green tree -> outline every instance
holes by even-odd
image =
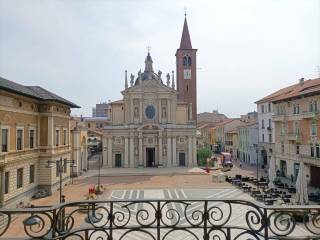
[[[197,154],[199,161],[199,165],[201,166],[205,166],[207,165],[207,161],[206,160],[212,156],[212,153],[210,149],[208,148],[200,148],[202,149],[198,149]]]

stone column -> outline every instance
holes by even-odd
[[[0,166],[0,180],[1,178],[0,185],[0,207],[3,207],[4,205],[4,198],[5,182],[5,172],[4,167],[1,168]]]
[[[124,166],[125,168],[129,167],[129,150],[128,141],[128,137],[125,137],[125,143],[124,158]]]
[[[196,137],[193,137],[193,166],[197,166],[197,150]]]
[[[158,108],[158,113],[159,121],[157,122],[162,123],[162,114],[161,103],[161,99],[159,99]]]
[[[172,165],[172,157],[171,142],[171,138],[172,137],[168,136],[167,141],[167,167],[173,166]]]
[[[176,167],[177,166],[177,162],[176,157],[177,156],[176,149],[176,136],[172,137],[172,166]]]
[[[109,168],[112,168],[113,164],[112,163],[112,139],[110,136],[108,139],[108,144],[107,153],[108,157],[107,164]]]
[[[143,111],[142,106],[142,102],[140,99],[139,110],[139,114],[140,118],[139,119],[139,123],[141,123],[143,118],[143,113],[142,115]]]
[[[142,134],[139,134],[139,166],[144,166],[143,163],[143,145],[142,147],[143,142],[143,138]]]
[[[162,155],[163,157],[162,151],[163,153],[162,142],[162,135],[160,131],[158,140],[159,142],[159,157],[158,162],[159,166],[163,166],[163,160]]]
[[[171,118],[171,105],[168,101],[167,108],[167,122],[172,123]]]
[[[189,136],[188,139],[188,165],[187,163],[188,167],[192,167],[193,165],[193,153],[192,155],[193,151],[193,140],[191,136]]]
[[[129,157],[129,167],[134,167],[135,161],[134,163],[135,158],[134,145],[134,140],[133,136],[130,136],[129,149],[130,152]]]

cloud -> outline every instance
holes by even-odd
[[[147,45],[151,45],[151,51],[156,71],[170,72],[175,69],[175,51],[179,45],[182,29],[184,7],[187,7],[188,21],[193,46],[198,49],[198,111],[210,111],[219,106],[219,110],[230,116],[236,116],[255,109],[254,101],[284,86],[297,82],[300,77],[312,78],[317,76],[316,66],[320,64],[320,2],[316,0],[301,1],[254,1],[248,0],[240,1],[149,1],[139,0],[133,1],[71,0],[67,1],[33,0],[26,1],[10,0],[0,0],[0,75],[11,80],[30,85],[40,85],[82,106],[73,113],[90,115],[92,107],[98,102],[119,99],[124,86],[124,69],[135,74],[144,66]]]

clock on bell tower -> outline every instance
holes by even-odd
[[[191,43],[186,16],[185,17],[182,35],[179,49],[177,49],[176,54],[176,67],[177,81],[178,99],[187,103],[188,103],[188,112],[189,120],[196,121],[197,111],[197,96],[196,61],[196,57],[197,49],[193,49]]]

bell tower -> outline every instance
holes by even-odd
[[[187,103],[188,103],[188,117],[190,121],[196,121],[197,113],[197,92],[196,57],[197,49],[192,48],[190,36],[187,23],[186,14],[185,16],[182,34],[180,45],[176,52],[176,66],[178,99]]]

